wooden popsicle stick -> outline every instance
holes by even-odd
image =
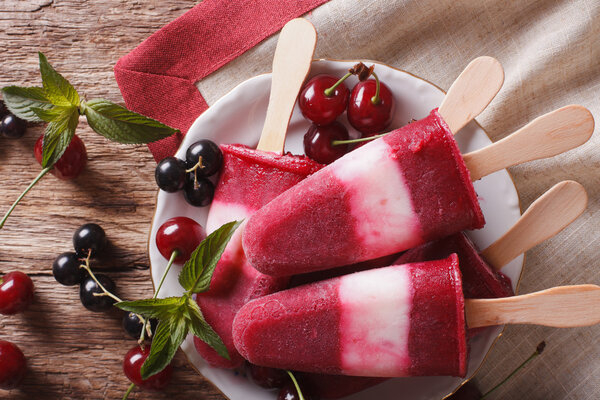
[[[508,324],[534,324],[555,327],[573,327],[594,325],[600,323],[600,287],[595,285],[577,285],[573,286],[562,286],[524,295],[493,299],[465,299],[465,305],[466,321],[469,328]]]
[[[507,137],[482,149],[467,154],[463,156],[465,162],[471,174],[471,180],[475,181],[485,176],[502,169],[519,164],[534,160],[551,157],[576,147],[586,142],[591,136],[594,130],[594,120],[592,115],[585,107],[578,105],[569,105],[539,117]]]
[[[575,181],[563,181],[554,186],[535,201],[530,206],[519,219],[516,224],[501,237],[480,253],[482,256],[495,271],[499,271],[502,267],[518,256],[545,240],[555,235],[581,215],[587,207],[588,197],[584,187]]]
[[[301,87],[309,71],[316,44],[317,36],[314,26],[308,21],[300,17],[287,23],[281,31],[274,55],[271,89],[264,127],[258,144],[257,149],[282,154],[284,149],[285,137],[294,106]]]
[[[439,112],[453,133],[457,132],[469,122],[483,111],[499,91],[504,81],[504,72],[502,66],[496,59],[486,56],[476,58],[470,62],[464,70],[452,84],[439,108]]]

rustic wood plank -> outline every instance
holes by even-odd
[[[121,399],[129,383],[122,373],[122,356],[136,343],[122,331],[120,313],[116,310],[108,314],[92,314],[80,305],[77,288],[60,286],[51,275],[51,262],[60,252],[72,250],[71,234],[82,223],[93,221],[104,227],[111,242],[110,255],[94,265],[115,279],[120,297],[130,299],[148,297],[152,292],[148,269],[147,240],[157,192],[153,176],[155,162],[145,146],[125,146],[112,143],[95,134],[82,122],[78,131],[87,146],[89,161],[86,171],[75,181],[66,183],[48,175],[31,191],[0,233],[0,275],[18,269],[31,275],[36,286],[36,301],[25,314],[10,317],[0,316],[0,338],[12,341],[20,346],[28,359],[30,370],[21,389],[8,392],[0,391],[0,398],[23,399]],[[0,86],[11,84],[40,85],[36,51],[43,50],[54,66],[88,97],[103,97],[118,102],[123,102],[111,69],[117,60],[162,26],[194,6],[196,2],[169,0],[134,1],[113,0],[91,1],[69,0],[0,0]],[[21,140],[0,139],[0,177],[3,181],[0,198],[0,213],[4,211],[41,169],[32,155],[33,143],[43,131],[43,126],[32,126]],[[164,393],[136,392],[129,397],[149,399],[186,398],[223,399],[220,393],[190,367],[181,353],[176,357],[173,383]]]

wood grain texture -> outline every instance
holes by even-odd
[[[117,282],[119,296],[128,299],[148,297],[153,293],[148,270],[147,241],[157,191],[153,176],[155,162],[145,146],[125,146],[112,143],[95,134],[82,121],[78,131],[87,146],[89,161],[86,171],[75,181],[65,182],[48,175],[30,192],[0,232],[0,276],[17,269],[29,274],[36,285],[36,301],[26,313],[15,316],[0,316],[0,338],[14,342],[25,352],[30,369],[21,390],[0,391],[0,398],[23,399],[121,399],[129,383],[122,373],[122,357],[136,342],[127,337],[121,327],[121,314],[116,310],[108,314],[98,314],[87,311],[80,305],[77,288],[60,286],[51,275],[51,263],[59,253],[72,250],[71,235],[79,225],[89,221],[99,223],[106,231],[112,245],[106,258],[91,265],[99,271],[104,271]],[[0,0],[0,85],[40,85],[36,51],[43,51],[51,63],[88,98],[103,97],[122,104],[122,98],[115,81],[112,69],[117,60],[162,26],[194,6],[197,2],[169,0],[134,1],[109,0],[97,1],[63,0]],[[43,131],[42,125],[30,127],[25,137],[19,140],[0,139],[0,213],[4,211],[40,170],[32,155],[33,143]],[[223,399],[220,393],[190,367],[181,352],[176,356],[173,384],[163,393],[134,391],[130,399]]]

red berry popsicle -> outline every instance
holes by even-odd
[[[236,316],[233,327],[234,342],[239,352],[253,364],[278,368],[319,373],[387,377],[448,375],[461,376],[466,375],[467,351],[465,328],[464,301],[457,255],[453,255],[444,260],[392,266],[356,273],[279,292],[254,300],[242,307]]]
[[[294,19],[286,24],[280,34],[274,58],[270,98],[265,122],[257,150],[240,145],[222,145],[224,163],[207,220],[207,232],[211,233],[225,223],[250,217],[253,213],[278,195],[318,170],[323,166],[303,156],[282,155],[289,120],[300,88],[308,72],[316,43],[316,32],[311,23],[303,19]],[[231,239],[214,272],[209,291],[198,295],[196,299],[206,320],[219,335],[227,348],[231,360],[223,359],[208,345],[196,338],[194,342],[197,350],[210,365],[218,367],[233,368],[241,365],[243,359],[234,347],[232,335],[232,322],[237,311],[248,301],[284,288],[287,284],[287,278],[276,278],[262,274],[250,266],[245,257],[241,244],[242,226]]]

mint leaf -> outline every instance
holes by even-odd
[[[83,111],[87,118],[88,123],[93,130],[112,141],[128,144],[138,144],[154,142],[172,135],[178,131],[157,121],[139,114],[106,100],[100,99],[94,99],[87,102],[83,102],[82,107]]]
[[[122,310],[139,314],[145,317],[163,319],[167,319],[178,311],[185,303],[185,299],[181,297],[169,297],[167,298],[148,299],[133,301],[124,301],[116,303],[115,306]]]
[[[79,115],[75,106],[68,108],[64,108],[63,113],[58,116],[55,120],[49,123],[44,134],[43,143],[42,168],[46,168],[51,166],[59,160],[70,143],[73,137],[79,121]]]
[[[147,379],[163,370],[170,363],[179,347],[185,338],[189,330],[190,321],[182,316],[177,317],[173,317],[169,319],[160,321],[153,339],[150,353],[140,370],[142,379]]]
[[[80,103],[79,95],[72,85],[59,73],[50,65],[43,53],[39,52],[39,63],[43,86],[47,96],[52,102],[53,104],[61,106],[74,106],[79,107]]]
[[[216,266],[231,237],[242,221],[234,221],[223,225],[220,228],[213,232],[204,240],[200,244],[191,255],[189,260],[185,264],[179,276],[179,282],[186,291],[193,293],[198,293],[208,290],[210,286],[210,282]]]
[[[40,120],[47,122],[51,122],[56,121],[61,119],[63,115],[68,114],[72,114],[70,113],[74,112],[78,110],[73,106],[66,107],[62,106],[55,106],[51,108],[45,108],[31,107],[31,111],[33,111]]]
[[[44,109],[48,109],[53,107],[53,105],[46,95],[44,89],[39,87],[27,87],[10,86],[2,88],[3,98],[4,102],[11,113],[22,119],[33,122],[40,122],[41,120],[31,108]]]
[[[192,333],[210,346],[221,356],[229,360],[230,358],[226,347],[222,340],[219,336],[205,320],[198,305],[191,297],[188,301],[188,306],[186,310],[191,321],[190,329]]]

